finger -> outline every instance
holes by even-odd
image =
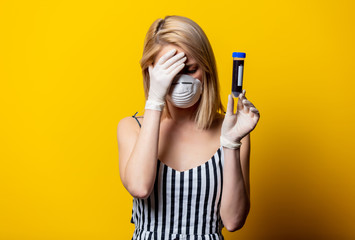
[[[242,93],[239,94],[239,98],[242,100],[247,99],[245,96],[245,90],[243,90]]]
[[[242,100],[243,108],[244,113],[249,113],[249,109],[248,100],[246,99],[244,99]]]
[[[242,101],[244,105],[250,108],[251,107],[255,107],[249,100],[245,99],[242,100]]]
[[[248,100],[247,99],[243,99],[243,102],[244,106],[248,107],[250,111],[253,107],[254,111],[258,111],[253,104],[254,103],[252,103]]]
[[[174,56],[169,59],[163,64],[162,65],[163,69],[167,69],[168,68],[175,63],[180,60],[184,58],[182,57],[184,57],[186,61],[186,58],[185,53],[182,52]]]
[[[251,106],[250,111],[254,111],[252,112],[256,114],[259,115],[259,111],[254,107],[252,107]]]
[[[186,61],[187,58],[185,57],[176,62],[168,68],[166,69],[169,74],[172,70],[173,70],[178,66],[179,66]]]
[[[252,110],[252,108],[250,108],[249,111],[249,115],[252,119],[253,118],[255,114]]]
[[[244,106],[243,107],[242,98],[241,99],[242,95],[240,93],[239,95],[237,106],[237,111],[242,111]]]
[[[234,113],[234,100],[232,95],[230,93],[228,96],[228,100],[227,107],[226,116],[227,114],[229,115],[233,115]]]
[[[177,49],[173,49],[171,50],[166,53],[158,60],[157,64],[161,65],[168,59],[175,54],[176,50]]]
[[[258,110],[254,107],[251,107],[250,109],[250,113],[251,111],[254,115],[252,116],[255,117],[259,119],[260,118],[260,114]]]
[[[178,66],[169,73],[173,76],[174,76],[178,74],[185,66],[185,65],[183,62],[182,64]],[[173,78],[172,79],[173,81]]]

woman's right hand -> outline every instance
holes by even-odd
[[[155,65],[154,68],[151,64],[148,68],[150,79],[150,86],[149,91],[148,100],[161,104],[165,104],[165,98],[168,92],[172,82],[175,76],[184,68],[186,59],[185,53],[182,52],[174,56],[175,52],[176,54],[176,49],[172,49],[161,57]]]

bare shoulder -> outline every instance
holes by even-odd
[[[117,134],[131,133],[134,132],[139,133],[140,127],[137,121],[134,117],[130,116],[129,116],[120,120],[117,127]],[[136,116],[136,118],[138,118],[139,123],[142,124],[144,118],[142,117],[144,116]]]
[[[131,116],[129,116],[120,120],[117,126],[117,138],[119,150],[119,154],[126,151],[126,149],[127,149],[131,150],[134,146],[139,134],[140,128],[139,124],[137,123],[136,119]],[[140,119],[139,120],[141,123]]]

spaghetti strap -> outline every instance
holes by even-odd
[[[139,112],[136,112],[132,117],[136,119],[136,120],[139,125],[140,128],[141,126],[141,125],[139,121],[136,116],[136,114]]]

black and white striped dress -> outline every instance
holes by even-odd
[[[172,240],[176,239],[197,240],[207,239],[222,240],[224,238],[221,232],[224,226],[219,213],[223,183],[223,170],[224,160],[223,147],[221,146],[209,160],[203,164],[188,170],[180,172],[166,165],[158,159],[157,166],[156,177],[153,191],[147,199],[133,198],[133,203],[131,223],[135,223],[135,229],[132,239],[137,240],[149,239],[156,240]],[[141,125],[135,116],[137,113],[131,117],[135,117],[139,125]]]

